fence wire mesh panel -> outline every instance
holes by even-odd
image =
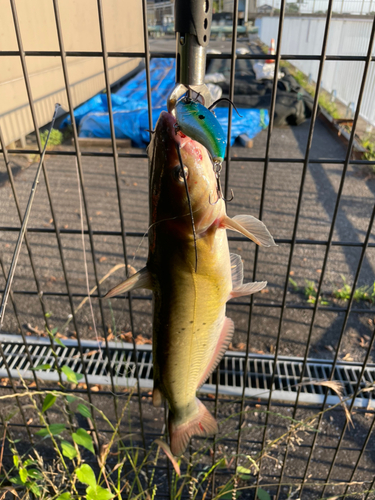
[[[175,70],[174,2],[86,0],[40,0],[30,3],[19,0],[0,0],[0,292],[5,294],[26,209],[39,165],[40,174],[0,333],[0,492],[3,498],[105,499],[114,498],[215,498],[272,499],[375,498],[374,388],[375,290],[375,138],[373,130],[375,111],[375,20],[371,2],[330,1],[255,3],[217,0],[205,71],[238,108],[262,109],[264,121],[256,137],[233,140],[238,117],[227,102],[227,146],[222,181],[224,198],[235,197],[225,205],[229,216],[250,214],[266,223],[278,246],[262,248],[238,233],[228,232],[230,251],[241,256],[246,281],[268,281],[261,293],[229,301],[226,314],[235,324],[235,334],[224,357],[199,390],[199,398],[220,423],[215,438],[193,438],[179,463],[162,443],[169,443],[168,406],[153,407],[152,293],[142,288],[108,300],[103,297],[115,284],[143,268],[148,257],[149,203],[149,169],[145,143],[151,139],[155,119],[168,104],[156,105],[155,90],[163,95],[162,79]],[[133,128],[142,128],[143,144],[122,136],[117,91],[136,76],[136,86],[143,89],[144,127],[134,120]],[[94,139],[81,131],[98,116],[105,118],[106,138]],[[101,108],[83,119],[77,107],[94,96]],[[62,105],[43,160],[48,127],[57,102]],[[166,64],[155,85],[153,71],[155,60]],[[272,67],[268,77],[255,78],[256,67]],[[253,20],[245,26],[244,15]]]

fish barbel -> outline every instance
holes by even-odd
[[[207,437],[217,433],[217,422],[196,396],[196,392],[217,366],[229,345],[234,331],[233,321],[225,316],[226,303],[229,299],[254,293],[266,287],[267,282],[243,283],[243,268],[241,259],[238,255],[230,254],[226,229],[236,230],[261,245],[271,246],[276,244],[263,223],[251,216],[241,215],[230,219],[226,214],[224,201],[219,198],[215,204],[210,204],[210,199],[215,202],[218,197],[216,190],[216,179],[207,150],[199,143],[175,131],[176,120],[171,114],[163,112],[159,118],[148,151],[150,163],[150,210],[149,253],[146,267],[110,291],[107,298],[137,288],[146,288],[153,290],[153,367],[154,377],[153,404],[158,407],[166,397],[170,408],[169,419],[171,450],[174,455],[181,455],[186,449],[189,440],[193,435]],[[197,238],[198,265],[195,272],[195,251],[188,202],[181,168],[175,144],[179,145],[190,197]]]

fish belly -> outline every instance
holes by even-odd
[[[231,290],[231,275],[229,251],[225,230],[219,230],[213,243],[198,239],[198,273],[194,269],[194,258],[190,254],[184,256],[180,247],[168,252],[168,261],[161,267],[163,271],[158,281],[158,289],[154,294],[154,335],[155,385],[166,398],[178,424],[189,420],[198,410],[195,396],[200,380],[211,361],[225,321],[225,305]]]

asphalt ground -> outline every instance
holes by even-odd
[[[313,244],[314,240],[327,240],[342,169],[342,165],[310,164],[306,175],[297,238],[311,241],[295,247],[292,266],[292,278],[301,289],[297,292],[288,285],[287,305],[281,330],[280,355],[304,356],[312,311],[288,308],[294,304],[311,307],[304,293],[307,279],[318,283],[326,246]],[[256,279],[268,281],[267,292],[256,296],[251,327],[250,345],[252,350],[272,353],[276,343],[290,244],[282,243],[276,248],[260,248]],[[263,220],[276,239],[291,239],[300,187],[302,164],[270,162],[267,175]],[[333,241],[364,242],[374,199],[375,179],[364,167],[349,166],[338,214]],[[120,231],[120,222],[112,158],[82,157],[85,192],[93,231]],[[80,231],[81,225],[75,159],[68,157],[47,156],[46,165],[59,227]],[[147,160],[119,158],[121,192],[126,231],[146,233],[148,225],[148,195]],[[246,213],[258,216],[263,175],[263,163],[233,161],[230,166],[229,184],[236,196],[228,206],[229,216]],[[41,234],[29,232],[28,236],[42,290],[46,292],[67,292],[55,235],[53,231]],[[323,291],[331,307],[343,307],[346,303],[332,298],[332,291],[342,286],[342,275],[351,285],[362,247],[331,246]],[[38,297],[34,295],[18,295],[18,291],[36,291],[25,244],[23,246],[13,286],[17,308],[22,322],[43,330],[43,318]],[[372,335],[374,308],[369,302],[354,302],[353,308],[365,309],[368,313],[351,313],[344,335],[340,357],[350,354],[353,360],[361,361],[366,351],[367,336]],[[309,357],[333,358],[345,313],[325,310],[325,306],[319,306],[309,351]],[[81,235],[60,233],[71,293],[87,295],[87,288]],[[275,129],[272,136],[270,156],[302,158],[310,122],[306,122],[300,127]],[[103,278],[116,264],[124,263],[121,236],[98,235],[93,237],[98,277]],[[345,158],[345,146],[318,118],[310,158]],[[123,332],[131,331],[128,303],[124,297],[104,302],[104,327]],[[138,291],[133,295],[134,334],[151,338],[151,298],[149,292]],[[15,174],[15,184],[23,211],[26,205],[37,165],[28,163],[25,158],[11,155],[12,167]],[[53,227],[43,176],[36,194],[28,228],[41,227],[51,231]],[[18,228],[19,222],[5,168],[2,162],[0,221],[2,226]],[[248,299],[240,300],[245,305],[236,305],[236,299],[228,304],[228,316],[234,320],[236,327],[233,346],[246,342],[249,312]],[[67,321],[70,310],[67,297],[43,296],[47,310],[51,312],[51,325],[61,327]],[[147,256],[147,238],[127,237],[128,262],[137,270],[144,266]],[[252,281],[255,244],[249,241],[230,241],[231,251],[240,254],[244,261],[245,281]],[[366,251],[358,286],[371,286],[374,282],[375,249],[370,247]],[[263,131],[255,139],[253,149],[232,148],[232,155],[240,157],[264,157],[267,131]],[[93,338],[95,328],[87,302],[77,314],[81,338]],[[2,257],[8,270],[18,232],[2,231]],[[95,285],[89,238],[84,236],[90,288]],[[12,308],[9,303],[3,331],[16,332],[17,328]],[[102,294],[124,278],[121,268],[102,284]],[[103,325],[97,298],[92,299],[96,327],[99,336],[103,336]],[[59,333],[70,336],[74,333],[71,322],[67,330]],[[83,297],[74,297],[77,308]],[[128,152],[140,153],[135,148]]]

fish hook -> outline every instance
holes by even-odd
[[[222,191],[220,178],[220,174],[222,169],[222,164],[217,162],[216,162],[214,166],[214,172],[216,177],[217,183],[217,195],[218,197],[216,201],[217,202],[211,203],[211,194],[210,192],[209,199],[209,203],[212,205],[216,205],[220,199],[221,199],[228,203],[232,201],[234,198],[234,194],[232,188],[231,191],[231,195],[230,199],[227,199],[223,196]]]
[[[183,178],[187,197],[189,208],[191,220],[192,229],[194,242],[195,254],[195,273],[197,273],[198,257],[197,250],[196,233],[194,220],[191,202],[190,196],[189,192],[185,173],[183,164],[179,145],[176,142],[176,148],[180,165],[181,169],[181,173]]]
[[[234,108],[237,114],[242,118],[243,116],[239,114],[238,110],[234,103],[228,98],[223,97],[217,100],[207,108],[210,110],[211,110],[215,108],[220,101],[226,101],[230,103]]]

